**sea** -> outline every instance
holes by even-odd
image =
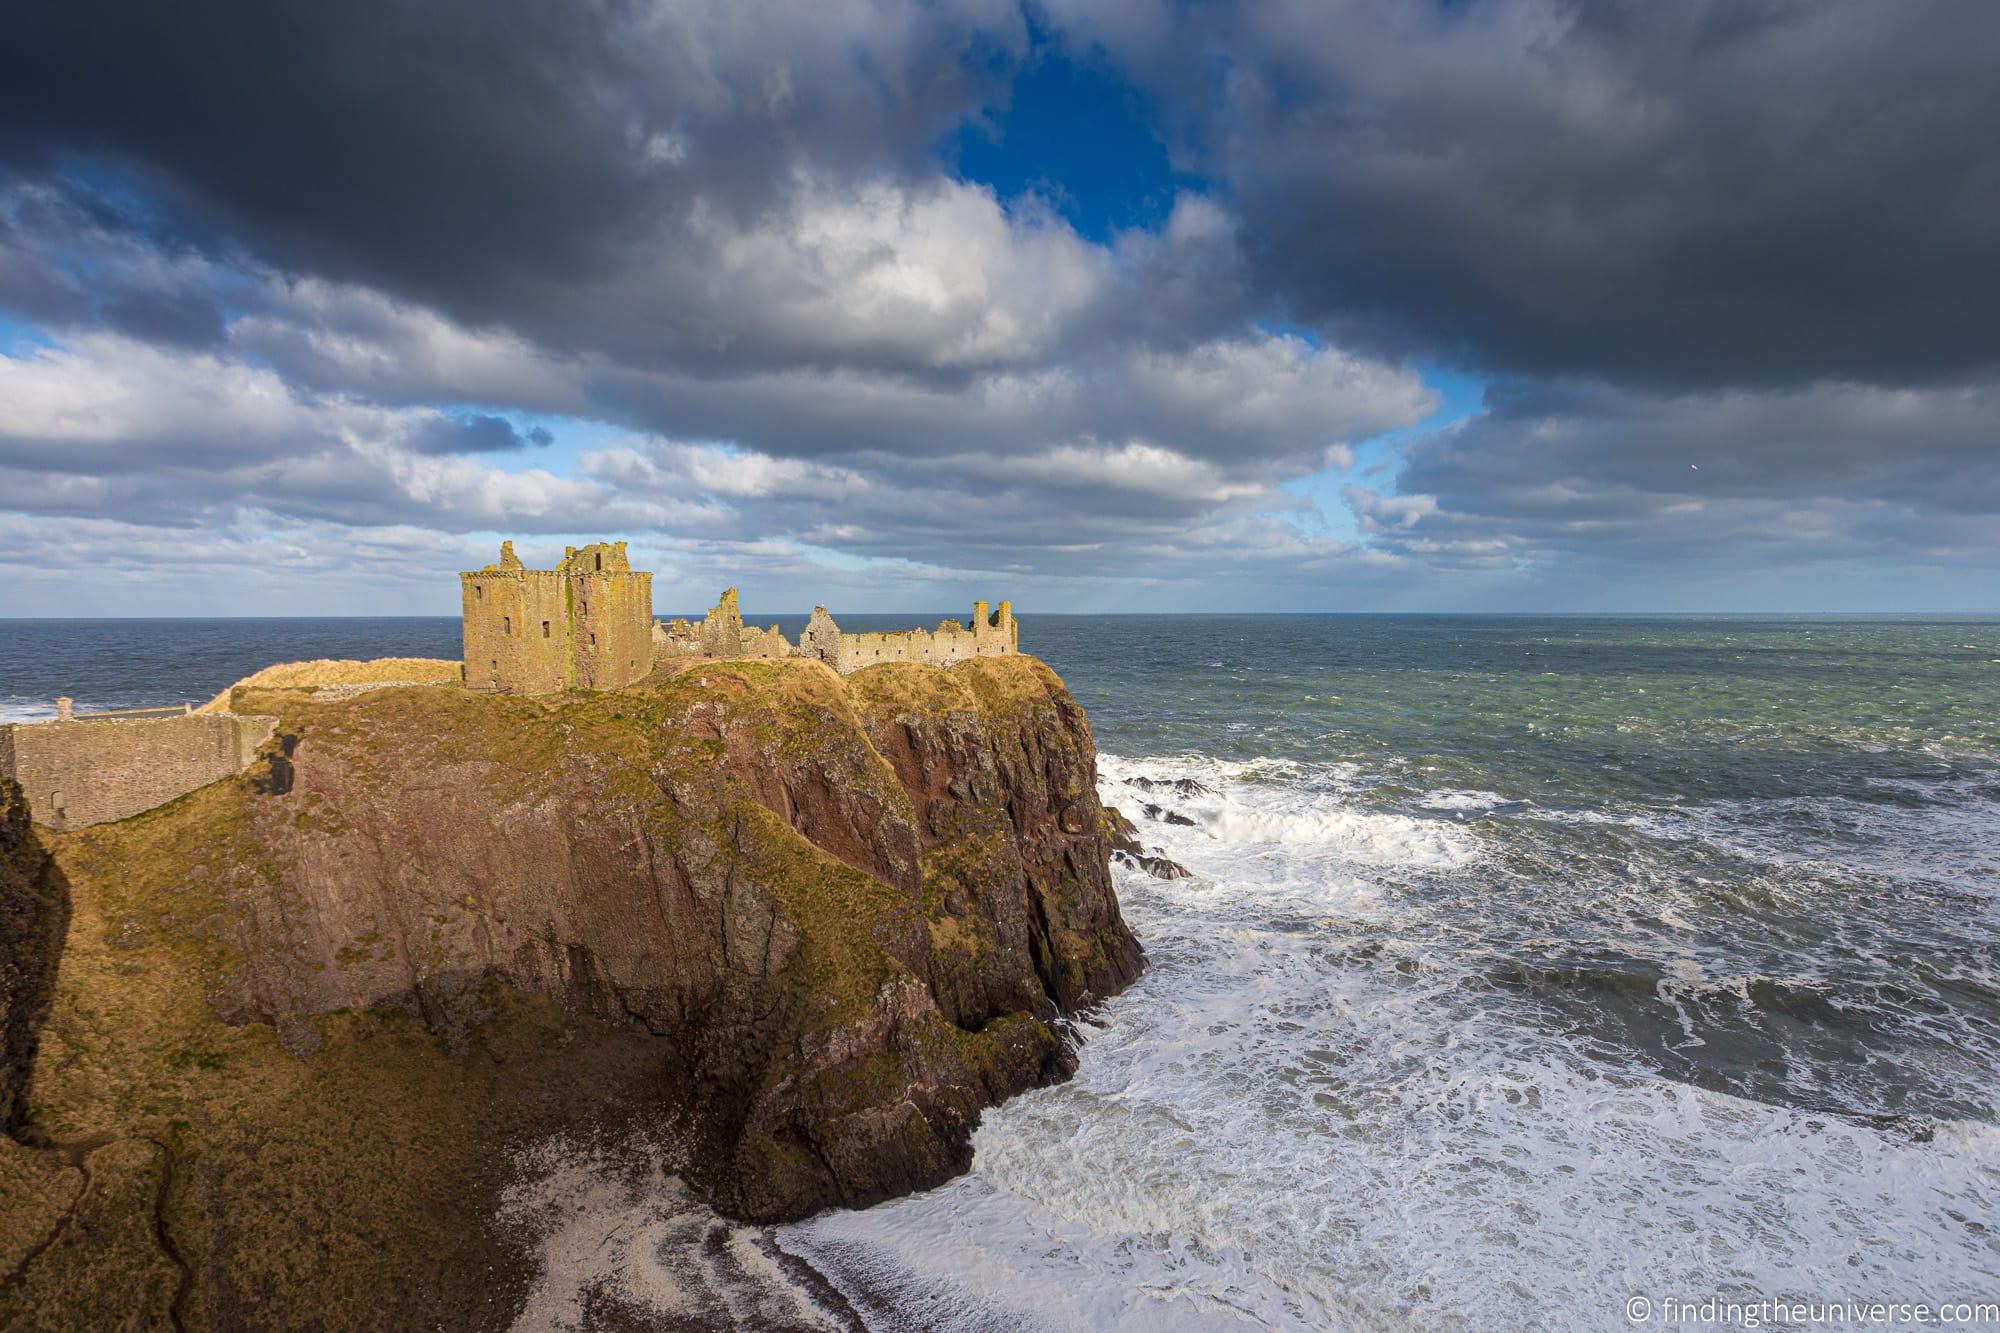
[[[1134,987],[1076,1021],[1077,1075],[985,1113],[970,1173],[930,1193],[774,1228],[740,1227],[706,1213],[674,1177],[671,1144],[552,1141],[527,1147],[505,1220],[538,1245],[545,1266],[519,1327],[1054,1330],[1825,1327],[1836,1307],[2000,1302],[2000,619],[1137,615],[1022,618],[1022,646],[1056,666],[1088,712],[1099,749],[1099,791],[1190,876],[1169,881],[1121,867],[1116,887],[1150,965]],[[454,620],[0,622],[0,716],[47,716],[59,691],[89,708],[199,701],[271,660],[458,653]],[[913,621],[852,617],[855,629]]]

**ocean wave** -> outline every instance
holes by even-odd
[[[1153,972],[1099,1014],[1076,1079],[989,1110],[976,1136],[973,1175],[931,1195],[788,1228],[784,1242],[829,1269],[837,1249],[859,1284],[886,1283],[904,1309],[971,1301],[983,1327],[1149,1329],[1588,1325],[1634,1290],[1676,1290],[1691,1278],[1718,1292],[1912,1290],[1946,1273],[1978,1285],[2000,1274],[1987,1237],[1963,1223],[2000,1209],[2000,1141],[1968,1119],[1834,1117],[1666,1077],[1465,988],[1460,968],[1415,966],[1435,956],[1429,935],[1370,925],[1340,936],[1257,925],[1238,909],[1265,886],[1243,880],[1196,891],[1157,882],[1131,898],[1131,912],[1156,961]]]
[[[1424,808],[1457,812],[1484,812],[1506,807],[1527,805],[1498,793],[1484,790],[1439,789],[1424,792],[1417,800]]]
[[[56,715],[53,703],[46,700],[33,700],[14,698],[0,698],[0,725],[23,722],[35,722],[53,719]]]
[[[1130,758],[1099,755],[1100,793],[1106,801],[1129,812],[1158,811],[1143,827],[1147,839],[1161,842],[1174,858],[1185,861],[1184,852],[1221,870],[1229,851],[1287,850],[1364,865],[1437,868],[1462,865],[1478,854],[1479,838],[1461,826],[1361,807],[1359,770],[1350,764],[1311,768],[1289,760],[1228,761],[1190,756]]]

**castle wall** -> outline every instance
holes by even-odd
[[[944,666],[976,657],[1005,655],[1018,652],[1018,629],[1009,602],[1001,602],[998,611],[989,615],[986,602],[978,602],[969,626],[949,619],[941,622],[934,631],[917,630],[882,632],[844,633],[824,607],[816,607],[800,640],[799,655],[817,657],[844,674],[875,664],[900,662]]]
[[[471,689],[525,693],[545,693],[569,687],[567,602],[561,577],[552,571],[488,570],[462,576],[462,631],[466,684]]]
[[[724,591],[716,606],[707,612],[699,628],[699,637],[703,655],[715,658],[735,658],[742,652],[742,625],[736,588],[729,588]]]
[[[774,623],[770,628],[744,627],[741,632],[741,657],[753,659],[767,659],[788,657],[794,655],[793,647]]]
[[[243,770],[276,728],[277,718],[224,714],[194,714],[162,718],[61,721],[0,726],[0,771],[18,781],[27,796],[33,819],[47,826],[64,829],[126,818]]]
[[[653,633],[654,650],[657,655],[671,657],[698,657],[703,655],[699,627],[684,619],[676,618],[663,627],[656,620]]]
[[[643,678],[650,670],[653,655],[651,573],[625,571],[614,573],[566,573],[574,614],[575,687],[596,690],[618,688]]]

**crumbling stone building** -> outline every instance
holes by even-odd
[[[631,570],[625,541],[566,548],[563,559],[554,570],[529,570],[515,554],[512,542],[502,543],[499,563],[461,574],[464,683],[471,690],[535,695],[570,689],[613,689],[638,681],[651,670],[653,651],[651,572]]]
[[[989,611],[989,602],[976,602],[969,623],[943,619],[934,630],[845,633],[824,606],[816,607],[796,647],[774,625],[766,629],[742,625],[736,589],[730,588],[699,624],[679,619],[655,628],[654,643],[661,656],[727,659],[755,659],[800,656],[817,658],[843,674],[882,662],[901,662],[943,666],[976,657],[1018,654],[1018,627],[1009,601],[999,602],[997,611]]]

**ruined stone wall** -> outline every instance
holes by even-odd
[[[977,657],[998,656],[1018,652],[1018,629],[1009,602],[1000,602],[998,611],[989,615],[987,602],[978,602],[970,625],[946,619],[933,630],[851,633],[842,632],[824,607],[816,607],[800,640],[799,654],[817,657],[844,674],[878,663],[901,662],[943,666]]]
[[[1009,602],[1000,602],[997,611],[989,613],[987,602],[977,602],[969,624],[946,618],[935,629],[845,634],[824,606],[816,606],[795,648],[774,624],[767,629],[742,625],[736,588],[727,589],[698,626],[677,618],[664,628],[656,624],[651,627],[653,651],[665,658],[696,656],[718,659],[762,659],[798,656],[819,659],[844,674],[878,663],[897,662],[944,666],[978,657],[1000,656],[1018,652],[1018,628]]]
[[[230,714],[191,714],[164,718],[86,720],[17,724],[0,729],[0,772],[20,783],[36,821],[59,830],[126,818],[243,770],[276,728],[276,718]]]
[[[565,689],[570,683],[568,614],[563,580],[557,573],[513,568],[462,574],[462,630],[466,685],[472,689],[535,694]]]
[[[794,648],[774,623],[769,628],[745,627],[741,632],[741,657],[753,659],[770,659],[794,656]]]
[[[697,657],[703,654],[699,627],[683,618],[675,618],[663,626],[656,620],[653,633],[653,642],[656,655],[666,657]]]
[[[585,689],[613,689],[642,679],[650,671],[653,655],[651,573],[623,571],[619,572],[572,572],[566,574],[574,615],[575,687]]]
[[[703,655],[715,658],[735,658],[742,652],[742,629],[737,590],[732,587],[724,591],[716,606],[708,611],[699,628],[699,638]]]

